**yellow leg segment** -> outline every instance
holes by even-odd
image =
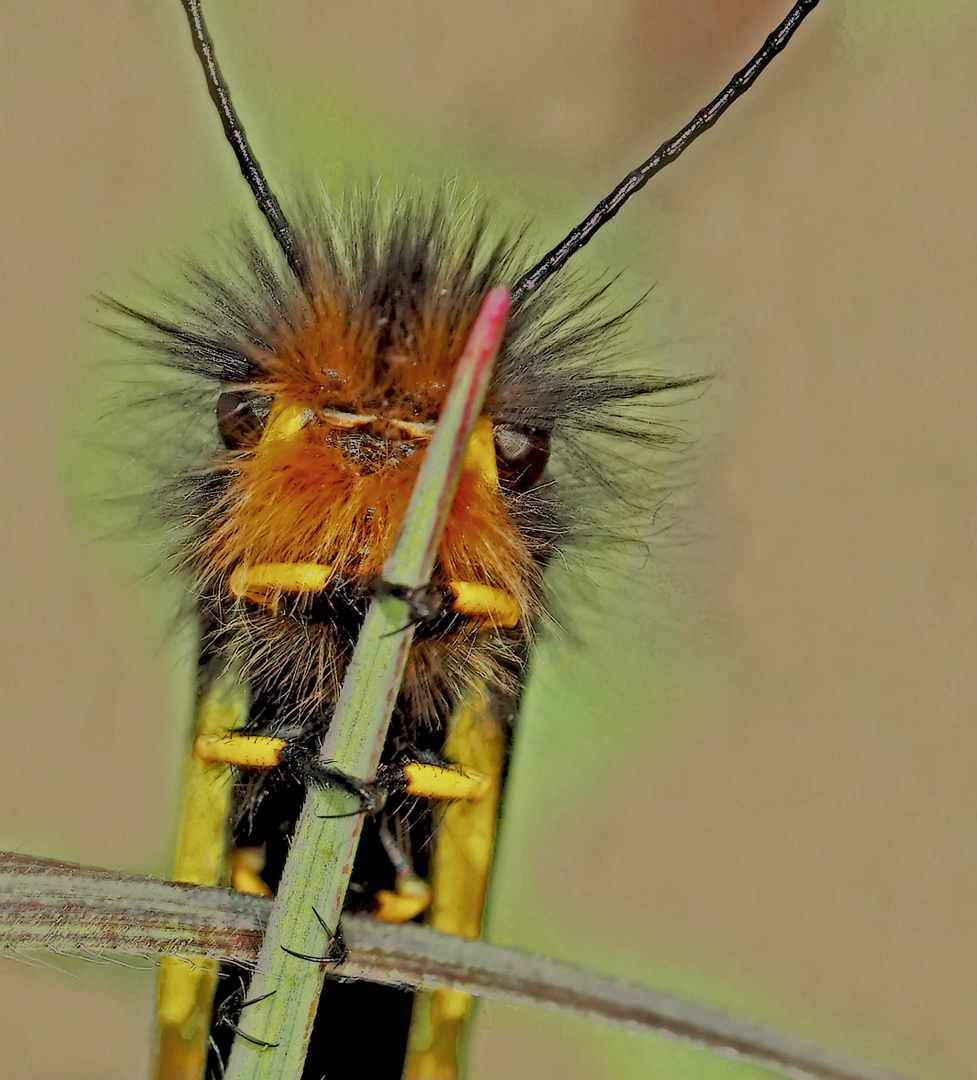
[[[499,486],[499,478],[492,422],[490,418],[484,416],[475,421],[462,464],[462,470],[475,473],[489,490],[497,490]]]
[[[158,979],[158,1011],[159,1037],[156,1070],[157,1080],[201,1080],[206,1062],[212,1003],[217,979],[217,963],[163,956]],[[177,844],[172,876],[175,881],[214,886],[222,881],[232,783],[228,765],[208,763],[191,753],[185,766]],[[233,673],[223,675],[201,697],[197,706],[196,737],[209,737],[239,727],[246,715],[246,702]]]
[[[264,736],[243,735],[225,731],[219,734],[198,734],[194,742],[193,756],[205,764],[219,764],[247,768],[272,768],[280,764],[280,753],[288,744],[286,740]]]
[[[286,401],[276,397],[265,423],[259,445],[264,448],[275,442],[291,440],[296,437],[312,418],[312,412],[304,406],[297,403]]]
[[[415,874],[398,875],[394,891],[388,890],[378,890],[374,897],[375,906],[372,911],[372,916],[379,921],[390,923],[404,923],[416,917],[429,907],[432,897],[432,890],[424,880]]]
[[[494,843],[506,742],[487,695],[479,693],[453,716],[444,750],[446,757],[464,762],[482,776],[488,789],[479,801],[454,801],[445,807],[431,863],[432,902],[427,924],[440,931],[471,938],[479,937],[486,888]],[[412,1021],[409,1047],[403,1076],[405,1080],[456,1080],[459,1070],[460,1036],[471,1005],[471,996],[456,991],[439,990],[417,995]]]
[[[462,769],[456,769],[421,763],[410,763],[400,768],[407,780],[405,792],[420,797],[432,799],[479,801],[491,793],[492,783],[490,778]]]
[[[265,864],[265,847],[248,847],[246,848],[236,848],[229,852],[227,860],[230,870],[230,886],[236,891],[251,895],[271,898],[274,894],[260,876]]]
[[[281,593],[317,592],[324,589],[333,575],[332,569],[328,564],[312,563],[262,563],[250,566],[239,565],[231,572],[228,582],[229,591],[240,600],[246,598],[258,603],[264,603]]]
[[[454,598],[453,610],[459,614],[480,618],[488,626],[507,628],[517,626],[522,613],[520,606],[515,597],[501,589],[483,584],[466,582],[452,581],[449,586]]]

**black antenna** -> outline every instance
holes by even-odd
[[[775,30],[771,33],[755,56],[730,81],[718,96],[695,116],[683,129],[659,148],[651,157],[632,172],[578,225],[522,278],[512,291],[512,304],[517,303],[566,263],[605,224],[613,218],[627,200],[644,186],[651,177],[676,159],[700,134],[713,125],[732,103],[748,89],[777,53],[782,50],[805,17],[816,7],[819,0],[800,0]]]
[[[191,28],[195,50],[207,80],[209,94],[220,115],[225,137],[235,153],[243,176],[251,190],[258,207],[265,217],[290,267],[301,283],[306,281],[306,270],[293,234],[277,200],[271,189],[249,144],[243,127],[235,111],[214,54],[213,44],[204,21],[199,0],[181,0]]]

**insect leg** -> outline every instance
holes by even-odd
[[[371,593],[376,597],[393,596],[409,606],[409,622],[429,625],[458,616],[476,620],[486,627],[511,628],[518,624],[522,616],[522,610],[516,598],[504,590],[483,583],[451,581],[445,589],[432,585],[415,588],[379,580],[371,584]]]
[[[315,907],[311,907],[313,914],[327,937],[327,951],[325,955],[319,956],[297,952],[288,948],[281,946],[287,953],[300,959],[304,959],[317,963],[328,963],[337,964],[342,963],[348,958],[348,949],[346,945],[341,924],[337,924],[335,932],[330,931],[325,922]]]
[[[381,771],[379,782],[386,791],[395,791],[430,799],[479,801],[491,792],[491,781],[483,775],[458,767],[420,762],[411,762],[403,765],[386,766]]]
[[[384,815],[379,824],[379,839],[395,871],[395,886],[393,890],[382,889],[375,892],[371,914],[379,921],[391,923],[402,923],[410,921],[429,907],[432,899],[432,891],[429,885],[417,874],[409,857],[390,829],[389,819]]]
[[[312,751],[282,738],[227,731],[219,734],[206,734],[198,736],[194,744],[193,755],[207,764],[219,763],[244,768],[269,768],[284,767],[297,773],[307,782],[321,786],[338,788],[359,801],[358,812],[372,813],[379,807],[380,797],[375,787],[320,762]]]

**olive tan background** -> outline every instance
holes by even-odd
[[[622,297],[655,287],[632,327],[634,349],[656,367],[717,374],[706,393],[677,414],[697,441],[679,529],[649,541],[650,554],[580,615],[568,639],[544,646],[520,734],[492,908],[492,935],[771,1022],[928,1080],[959,1080],[977,1074],[977,938],[971,904],[977,889],[977,453],[977,197],[974,193],[977,14],[962,0],[826,0],[759,86],[600,235],[591,264],[624,269]],[[176,586],[138,580],[146,539],[99,542],[98,497],[125,489],[129,462],[100,450],[124,416],[99,405],[100,357],[119,350],[94,329],[96,290],[125,296],[132,283],[248,205],[228,150],[221,143],[176,0],[5,1],[0,12],[2,149],[3,463],[0,846],[136,872],[165,873],[189,704],[184,638],[170,634]],[[785,0],[601,0],[397,5],[386,0],[213,0],[209,19],[241,111],[272,180],[465,177],[480,181],[516,219],[535,213],[537,236],[554,239],[719,88],[790,6]],[[0,1032],[7,1076],[109,1079],[148,1074],[153,991],[151,971],[22,958],[0,964]],[[740,1080],[761,1073],[646,1038],[486,1006],[472,1044],[470,1079],[646,1077]]]

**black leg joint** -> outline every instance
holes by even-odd
[[[404,602],[409,607],[409,623],[429,625],[451,616],[454,602],[454,595],[451,590],[430,584],[418,587],[410,587],[376,579],[371,585],[370,590],[375,598],[393,597]]]
[[[312,911],[327,937],[327,949],[325,955],[319,956],[297,952],[282,945],[281,949],[289,955],[299,959],[305,960],[319,964],[327,964],[338,965],[343,963],[348,959],[349,953],[342,930],[341,924],[337,924],[335,932],[330,932],[323,919],[313,906]]]
[[[322,762],[311,748],[290,743],[284,747],[279,756],[280,765],[290,770],[307,784],[340,790],[359,802],[356,813],[374,814],[383,806],[383,795],[376,785],[351,776]]]

